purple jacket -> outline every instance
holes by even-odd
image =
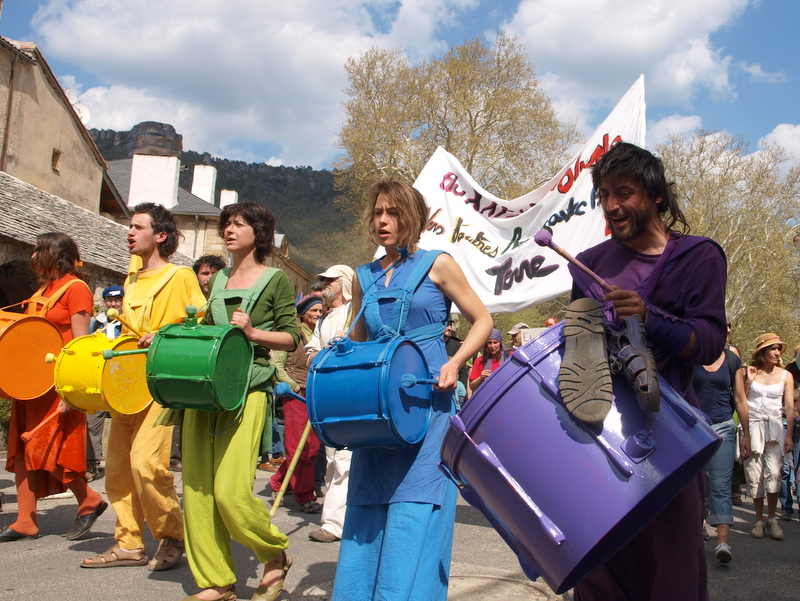
[[[638,254],[623,244],[608,240],[579,254],[577,258],[609,283],[624,289],[637,290],[647,305],[646,331],[649,345],[655,358],[659,374],[669,382],[683,398],[699,408],[699,403],[692,389],[693,365],[709,365],[719,357],[723,349],[727,333],[725,312],[726,262],[724,253],[718,244],[706,237],[673,234],[664,252],[665,258]],[[599,286],[570,264],[569,268],[574,280],[572,299],[588,296],[601,300],[604,294]],[[693,356],[679,360],[678,355],[688,342],[692,331],[695,332],[697,343]],[[607,318],[613,322],[615,318],[610,303],[603,303]]]

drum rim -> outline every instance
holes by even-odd
[[[53,336],[52,340],[44,342],[53,343],[51,348],[42,348],[42,362],[43,366],[49,365],[44,362],[44,356],[48,353],[58,354],[64,346],[62,333],[54,323],[42,316],[0,311],[0,325],[3,321],[7,321],[0,329],[0,345],[4,336],[16,328],[23,327],[27,323],[33,322],[50,330],[49,335]],[[19,391],[9,392],[9,386],[0,379],[0,393],[9,398],[20,401],[30,401],[45,395],[52,391],[56,385],[54,381],[44,390],[33,395],[28,394],[20,395]],[[14,316],[14,319],[4,319],[4,315]],[[47,366],[40,368],[50,374]],[[41,342],[42,338],[37,337],[37,341]],[[51,364],[54,372],[55,365]]]

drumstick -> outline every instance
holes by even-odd
[[[550,248],[569,262],[576,266],[595,281],[605,292],[610,292],[614,289],[604,280],[565,250],[557,245],[552,239],[552,234],[545,229],[541,229],[534,235],[534,241],[541,246],[546,246]]]
[[[30,431],[22,433],[21,436],[21,440],[26,443],[29,442],[36,432],[49,422],[60,415],[62,414],[58,411],[57,411],[45,417],[46,418]]]
[[[408,388],[414,386],[418,384],[429,384],[435,386],[439,384],[438,379],[427,379],[417,378],[414,374],[408,373],[401,376],[401,386]]]
[[[105,312],[110,320],[114,321],[118,321],[139,338],[143,337],[143,334],[137,329],[124,319],[122,317],[116,309],[109,309]]]
[[[310,420],[308,420],[297,446],[287,471],[284,475],[281,487],[278,493],[274,499],[270,511],[270,517],[274,517],[281,503],[285,493],[289,485],[291,476],[292,476],[308,438],[312,427]]]

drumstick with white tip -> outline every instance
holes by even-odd
[[[534,241],[541,246],[546,246],[550,248],[569,262],[577,267],[596,282],[606,292],[610,292],[614,289],[608,283],[565,250],[557,245],[552,239],[552,235],[549,231],[542,229],[537,232],[534,237]]]
[[[116,309],[109,309],[105,312],[110,320],[114,321],[118,321],[139,338],[145,336],[141,332],[124,319]]]

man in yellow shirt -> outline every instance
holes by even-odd
[[[106,466],[106,492],[117,516],[114,546],[103,554],[82,560],[85,568],[147,565],[151,571],[167,570],[175,566],[183,553],[183,519],[169,464],[173,426],[154,425],[162,406],[152,403],[142,411],[131,415],[114,415],[109,436]],[[185,316],[185,305],[204,306],[205,300],[194,273],[190,268],[180,268],[170,263],[169,258],[177,251],[180,235],[171,212],[159,205],[144,203],[135,206],[128,234],[128,252],[141,258],[142,268],[130,274],[125,283],[125,296],[123,311],[126,321],[144,335],[139,341],[139,347],[148,347],[159,327],[181,321]],[[145,552],[143,534],[145,521],[159,545],[155,555],[149,561]]]

